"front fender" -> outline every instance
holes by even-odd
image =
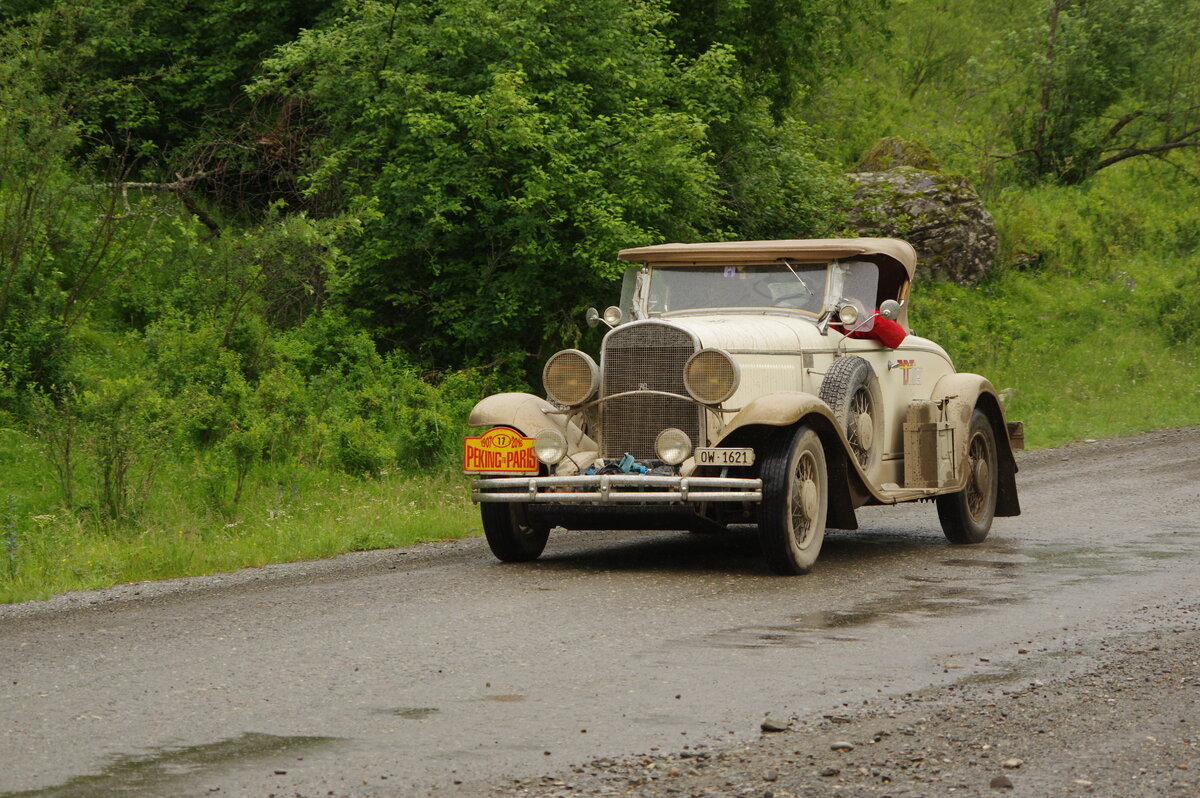
[[[776,433],[769,428],[787,428],[802,421],[812,427],[822,441],[829,471],[829,502],[827,523],[833,528],[858,529],[855,509],[866,501],[868,496],[882,502],[889,502],[868,479],[851,452],[850,445],[829,406],[815,395],[802,392],[780,392],[760,397],[746,406],[723,428],[718,445],[741,445],[766,446]]]
[[[825,418],[836,428],[836,418],[826,403],[813,394],[800,392],[780,392],[759,397],[740,410],[723,429],[721,435],[722,439],[726,438],[737,429],[751,425],[790,426],[806,416],[815,413]]]
[[[554,405],[544,399],[528,393],[502,393],[486,397],[476,404],[469,415],[468,424],[473,427],[509,426],[532,438],[545,428],[553,428],[565,434],[571,451],[595,451],[599,447],[577,424],[566,422],[566,416],[558,412]]]

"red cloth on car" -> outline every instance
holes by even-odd
[[[903,341],[907,334],[902,325],[897,322],[878,316],[874,320],[873,328],[868,331],[854,331],[848,337],[858,339],[876,339],[889,348],[897,348]],[[842,333],[840,325],[835,324],[832,327]]]

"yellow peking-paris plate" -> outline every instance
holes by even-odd
[[[534,440],[523,436],[513,430],[497,426],[478,436],[464,438],[463,460],[465,473],[480,474],[538,474],[539,464],[533,449]]]

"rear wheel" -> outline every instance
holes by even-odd
[[[779,441],[766,452],[760,474],[763,481],[763,498],[759,510],[759,540],[771,571],[786,575],[807,573],[816,561],[823,541],[827,511],[828,481],[825,456],[819,437],[811,428],[801,425],[794,434]]]
[[[533,524],[528,520],[525,503],[509,503],[485,502],[480,505],[481,518],[486,539],[493,554],[502,562],[525,562],[537,559],[544,550],[548,539],[549,527],[543,524]]]
[[[994,517],[998,490],[998,462],[995,435],[990,422],[984,413],[977,409],[973,413],[969,429],[966,467],[968,472],[966,486],[962,491],[937,497],[937,509],[943,531],[949,541],[956,544],[970,544],[982,542],[988,535]]]

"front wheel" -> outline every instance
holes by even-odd
[[[956,544],[970,544],[982,542],[988,535],[995,513],[998,490],[998,462],[995,436],[990,421],[984,413],[976,409],[971,417],[967,450],[967,482],[963,491],[937,496],[937,510],[943,531],[949,541]]]
[[[827,513],[828,481],[825,455],[820,439],[812,429],[802,424],[792,436],[784,437],[766,452],[760,474],[763,482],[763,499],[759,509],[759,540],[769,567],[776,573],[786,575],[807,573],[816,561],[823,541]]]
[[[486,539],[493,554],[502,562],[525,562],[537,559],[543,552],[549,536],[549,527],[543,524],[535,525],[529,522],[524,503],[509,503],[485,502],[480,505],[481,519]]]

